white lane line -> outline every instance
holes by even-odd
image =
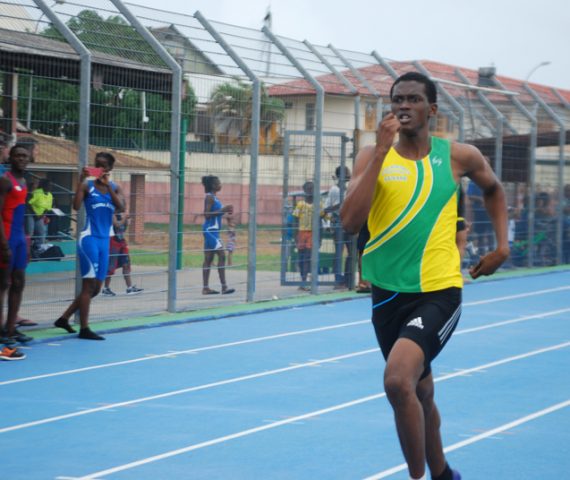
[[[75,369],[9,380],[0,382],[0,386],[48,378],[79,373],[94,370],[124,365],[170,357],[174,355],[193,354],[206,351],[231,347],[266,341],[300,335],[315,333],[366,324],[370,323],[369,318],[367,320],[338,324],[310,329],[293,331],[284,333],[267,336],[251,338],[246,340],[231,342],[203,347],[154,355],[148,354],[144,357],[127,360],[96,365]]]
[[[385,392],[379,393],[304,414],[245,430],[192,445],[135,461],[83,476],[79,480],[94,480],[104,476],[127,470],[175,456],[233,440],[282,426],[338,411],[385,397]],[[503,359],[436,378],[436,382],[444,381],[483,369],[487,369],[519,360],[569,347],[570,342],[566,342]]]
[[[137,363],[140,362],[172,357],[173,355],[194,354],[205,351],[225,348],[266,341],[300,335],[356,326],[369,324],[371,320],[367,319],[358,321],[310,329],[289,332],[267,336],[251,338],[246,340],[231,342],[209,346],[179,351],[171,352],[164,354],[148,354],[143,357],[127,360],[96,365],[75,369],[3,381],[0,382],[0,386],[49,378],[80,373],[95,370]],[[463,303],[463,307],[467,307],[519,298],[528,297],[561,291],[570,289],[570,286],[566,286],[507,296],[499,297],[489,299]],[[556,311],[563,313],[570,310],[570,309]],[[546,312],[545,316],[556,314],[554,313]],[[493,324],[485,328],[493,328]],[[482,329],[486,327],[476,327]],[[513,323],[518,320],[514,319]]]
[[[312,360],[306,363],[293,365],[286,367],[232,378],[224,380],[163,393],[122,402],[110,404],[105,404],[99,407],[79,411],[71,413],[47,418],[2,428],[0,428],[0,434],[64,420],[85,415],[103,411],[107,411],[121,407],[126,407],[141,403],[188,393],[217,387],[234,383],[245,381],[296,370],[303,368],[313,367],[370,354],[379,351],[379,348],[372,349],[351,353],[319,360]]]
[[[557,411],[570,406],[570,399],[523,417],[495,428],[469,438],[444,448],[446,453],[459,449],[487,438],[491,438],[495,435],[509,430]],[[388,469],[365,478],[364,480],[378,480],[392,475],[399,472],[407,469],[407,464],[400,464],[398,466]]]
[[[118,403],[106,404],[104,406],[95,408],[81,408],[80,411],[16,425],[10,427],[0,428],[0,434],[62,420],[84,415],[112,409],[118,407],[123,407],[130,406],[145,402],[206,389],[282,373],[301,368],[315,368],[327,363],[333,363],[350,358],[377,352],[378,348],[366,350],[319,360],[311,360],[305,363],[292,363],[287,367],[242,376],[178,390]],[[570,308],[567,309],[527,316],[483,326],[456,331],[454,335],[458,335],[476,332],[482,330],[488,329],[539,318],[543,318],[552,315],[556,315],[562,312],[570,311]],[[469,377],[462,369],[455,369],[459,373]],[[447,378],[447,374],[439,378]]]
[[[515,324],[521,322],[548,317],[570,312],[570,308],[556,310],[529,315],[512,319],[510,319],[485,325],[457,330],[452,336],[471,333],[506,325]]]
[[[531,292],[529,292],[494,298],[464,303],[464,306],[473,306],[491,303],[497,302],[506,301],[540,295],[568,290],[570,290],[570,286],[562,286],[548,289],[538,290]]]

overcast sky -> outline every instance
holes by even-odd
[[[133,3],[192,15],[198,9],[207,19],[258,29],[262,27],[267,8],[271,8],[274,33],[299,40],[306,39],[317,45],[332,44],[338,48],[368,53],[375,50],[386,59],[403,60],[431,60],[474,69],[483,66],[495,66],[498,74],[524,80],[534,67],[545,61],[551,61],[549,65],[538,68],[531,76],[531,81],[570,90],[570,0],[394,0],[390,2],[381,0],[240,0],[128,0]]]

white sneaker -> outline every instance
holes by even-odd
[[[126,291],[127,295],[133,295],[141,293],[144,289],[136,287],[136,285],[132,285],[132,286],[127,288]]]

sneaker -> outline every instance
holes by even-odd
[[[108,287],[104,287],[101,292],[101,295],[103,296],[112,297],[117,295]]]
[[[452,480],[461,480],[461,476],[459,472],[456,470],[452,470]]]
[[[6,346],[0,350],[0,360],[13,361],[18,360],[22,360],[26,358],[26,355],[17,349]]]
[[[145,289],[139,288],[135,285],[131,285],[133,286],[127,288],[126,291],[127,295],[134,295],[139,293],[143,291]]]
[[[26,343],[31,341],[34,340],[33,337],[31,337],[20,332],[16,329],[14,331],[14,335],[11,337],[17,342],[22,343]]]

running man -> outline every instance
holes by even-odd
[[[103,282],[107,275],[109,259],[110,238],[113,233],[113,216],[115,211],[122,212],[125,204],[121,188],[110,180],[109,176],[115,162],[114,156],[106,152],[96,153],[95,162],[95,168],[99,170],[93,173],[89,167],[83,168],[80,175],[73,202],[73,207],[77,212],[84,204],[86,213],[86,223],[80,235],[78,246],[78,256],[82,277],[82,290],[59,319],[55,321],[54,325],[65,330],[69,333],[75,333],[69,322],[69,318],[79,309],[80,331],[78,337],[82,339],[95,340],[103,340],[105,338],[90,330],[88,322],[91,299],[100,292]],[[85,180],[92,174],[98,175],[95,179]]]
[[[443,451],[440,430],[440,416],[434,401],[434,383],[431,371],[431,363],[449,339],[457,324],[461,311],[462,276],[460,270],[460,256],[456,245],[457,199],[461,176],[467,175],[483,190],[486,208],[494,226],[497,248],[481,258],[469,271],[473,278],[494,273],[509,255],[507,232],[507,207],[503,187],[479,151],[475,147],[429,136],[429,120],[437,114],[437,96],[435,84],[426,76],[410,71],[397,79],[390,90],[391,112],[380,123],[376,136],[376,145],[363,148],[357,156],[353,177],[341,210],[341,218],[347,231],[356,233],[367,219],[371,235],[363,256],[363,276],[372,283],[372,319],[378,341],[385,359],[384,388],[395,414],[396,427],[411,479],[425,479],[426,460],[433,480],[460,480],[460,474],[449,467]]]
[[[28,264],[29,252],[25,231],[25,218],[27,189],[25,175],[26,169],[31,157],[29,151],[24,147],[16,145],[10,149],[9,156],[10,169],[0,179],[0,214],[2,218],[0,230],[0,319],[1,343],[5,344],[0,353],[0,360],[17,360],[24,359],[25,355],[13,346],[16,342],[25,343],[34,339],[20,332],[15,327],[25,285],[25,270]],[[4,312],[3,302],[7,290],[8,292],[8,308],[5,326],[3,329]]]

